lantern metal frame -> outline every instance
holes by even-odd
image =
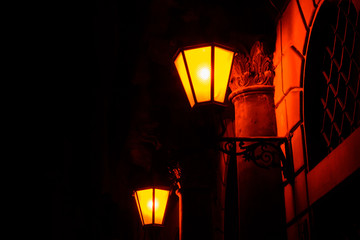
[[[231,70],[234,62],[234,58],[236,51],[234,48],[214,42],[208,42],[210,43],[205,43],[188,46],[179,48],[176,52],[173,57],[172,62],[174,62],[180,53],[182,54],[186,71],[188,77],[191,90],[191,93],[195,102],[193,107],[191,108],[196,108],[200,106],[214,104],[225,107],[227,104],[219,102],[214,100],[214,85],[215,87],[214,77],[215,67],[214,69],[215,60],[214,62],[215,52],[215,47],[218,47],[233,52],[233,56],[232,61],[230,66],[230,70],[227,82],[229,83]],[[185,55],[184,51],[198,48],[202,48],[204,47],[211,47],[211,68],[210,77],[211,75],[210,82],[211,80],[210,86],[211,84],[210,93],[210,101],[200,102],[198,102],[193,84]],[[225,97],[227,92],[229,88],[227,84],[225,92]]]
[[[140,220],[144,228],[153,228],[164,227],[164,221],[165,219],[168,202],[172,191],[171,192],[171,188],[166,186],[148,186],[150,187],[145,187],[137,188],[137,189],[133,191],[133,196],[135,199],[138,211],[140,216]],[[144,222],[144,218],[141,207],[140,206],[140,202],[138,196],[136,192],[138,191],[145,190],[149,190],[147,189],[152,189],[152,200],[153,204],[152,209],[152,223],[148,224],[145,224]],[[156,189],[163,190],[165,190],[169,192],[165,208],[162,220],[162,223],[160,224],[155,223],[155,191]]]

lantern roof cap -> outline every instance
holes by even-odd
[[[174,55],[172,60],[174,61],[179,54],[181,52],[187,50],[198,48],[214,46],[215,47],[219,47],[233,52],[236,53],[237,51],[235,48],[215,42],[207,42],[205,43],[201,43],[192,45],[188,45],[184,46],[178,48]]]

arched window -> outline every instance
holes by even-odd
[[[312,169],[356,129],[360,126],[360,102],[359,98],[360,60],[360,35],[359,8],[356,8],[351,0],[341,0],[339,1],[326,1],[321,7],[315,20],[310,39],[306,63],[304,86],[304,117],[309,167]]]

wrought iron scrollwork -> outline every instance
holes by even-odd
[[[234,153],[236,156],[236,141],[226,141],[223,146],[220,150],[225,153],[229,155],[233,155]]]
[[[241,153],[244,157],[245,161],[252,161],[258,166],[262,168],[276,167],[280,167],[280,163],[276,157],[276,155],[279,155],[279,151],[278,146],[272,143],[264,142],[259,142],[248,145],[246,145],[243,141],[239,143],[239,145],[240,149],[244,151]]]
[[[291,154],[288,139],[279,137],[246,137],[242,138],[222,138],[221,151],[231,156],[242,156],[245,161],[252,161],[256,166],[267,169],[271,167],[281,167],[281,162],[284,176],[286,179],[291,180],[293,176],[293,168],[291,164],[292,162],[290,158]],[[285,144],[286,158],[281,148],[281,144]]]
[[[169,167],[168,168],[170,175],[170,179],[172,182],[173,188],[176,192],[177,191],[181,189],[181,182],[180,184],[181,176],[181,169],[179,163],[177,162],[175,166]]]

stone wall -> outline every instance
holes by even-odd
[[[273,60],[275,68],[275,77],[274,81],[275,91],[275,101],[278,136],[287,136],[291,137],[295,178],[293,183],[285,182],[284,190],[288,239],[307,239],[311,234],[311,208],[314,203],[359,168],[360,162],[355,159],[359,152],[354,145],[360,138],[360,129],[358,129],[348,138],[334,151],[329,154],[320,164],[310,171],[307,164],[305,130],[303,108],[304,78],[308,46],[311,35],[312,28],[318,13],[324,1],[320,0],[290,0],[279,21],[277,27],[277,33],[276,48]],[[306,121],[311,121],[311,119],[306,119]]]

